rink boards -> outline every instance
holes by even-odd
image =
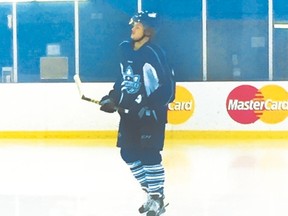
[[[287,131],[288,121],[287,117],[288,109],[287,82],[182,82],[177,84],[176,98],[174,102],[169,105],[169,114],[166,137],[170,139],[219,139],[223,138],[240,139],[244,138],[255,139],[263,138],[280,139],[286,139],[288,135]],[[12,83],[0,85],[1,115],[0,138],[112,138],[116,136],[119,119],[118,113],[110,114],[101,112],[98,105],[80,99],[75,83]],[[99,99],[111,89],[113,83],[83,83],[83,90],[85,95],[93,98]]]

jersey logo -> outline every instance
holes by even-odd
[[[140,79],[140,75],[134,75],[134,73],[132,67],[129,65],[124,72],[123,69],[122,69],[122,73],[123,81],[121,84],[121,91],[125,91],[124,90],[129,94],[134,94],[138,92],[141,86]]]

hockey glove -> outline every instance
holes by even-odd
[[[113,99],[107,95],[105,96],[101,99],[99,105],[100,103],[101,108],[100,106],[100,110],[108,113],[112,113],[116,111],[117,109],[115,108],[115,104]]]

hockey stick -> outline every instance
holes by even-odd
[[[82,83],[79,75],[77,74],[74,75],[74,80],[77,86],[79,94],[80,94],[81,99],[91,102],[98,104],[100,104],[100,101],[98,100],[94,100],[96,99],[89,98],[84,95],[82,91]]]
[[[95,103],[99,105],[100,105],[100,101],[98,100],[93,99],[85,96],[82,91],[82,84],[79,74],[75,74],[74,77],[73,77],[78,89],[79,95],[80,93],[80,97],[83,101],[84,100]],[[128,113],[129,111],[128,109],[124,109],[120,107],[116,107],[115,105],[115,111],[123,112],[124,113]]]

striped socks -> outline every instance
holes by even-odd
[[[143,190],[149,193],[150,196],[156,195],[161,197],[163,195],[163,191],[165,179],[165,173],[164,168],[162,164],[150,165],[144,165],[139,161],[134,161],[136,162],[128,163],[128,165],[132,173],[136,179],[140,184]]]

